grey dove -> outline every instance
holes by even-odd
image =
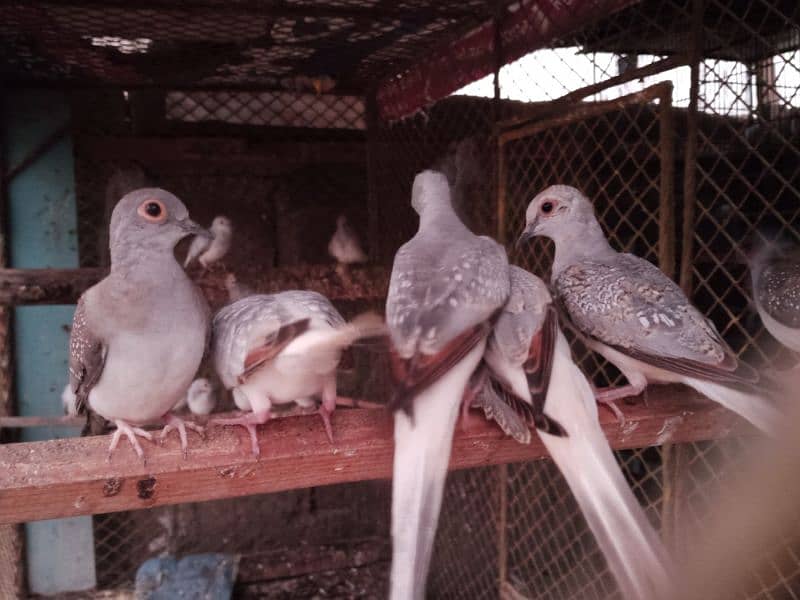
[[[765,327],[772,336],[786,347],[796,352],[800,352],[800,252],[784,243],[770,241],[761,245],[749,259],[753,297],[757,311]]]
[[[211,239],[205,236],[198,236],[194,237],[191,243],[184,262],[184,268],[188,267],[196,259],[204,269],[208,268],[214,263],[222,259],[227,253],[231,247],[233,234],[233,229],[231,221],[226,216],[216,216],[212,222],[210,229],[213,238]]]
[[[328,252],[340,265],[348,265],[356,263],[362,263],[367,261],[367,257],[362,248],[358,237],[344,215],[340,215],[337,219],[337,226],[335,231],[328,244]]]
[[[206,300],[176,261],[173,253],[175,245],[187,235],[210,235],[190,219],[186,207],[176,196],[162,189],[146,188],[127,193],[117,204],[112,213],[109,232],[111,264],[110,274],[81,295],[74,316],[70,341],[69,376],[79,409],[86,406],[116,425],[109,450],[109,459],[122,434],[127,437],[139,457],[143,459],[144,454],[136,436],[152,439],[152,434],[138,427],[164,418],[167,424],[161,436],[174,428],[179,432],[184,454],[187,450],[186,427],[196,427],[171,414],[170,410],[186,392],[195,375],[207,347],[210,313]]]
[[[391,340],[391,358],[395,389],[389,406],[395,410],[394,429],[395,448],[393,467],[392,524],[393,553],[391,571],[390,596],[393,600],[423,598],[457,416],[467,385],[483,354],[492,319],[505,303],[509,292],[508,265],[505,250],[490,238],[476,236],[464,226],[453,210],[449,186],[444,174],[425,170],[417,175],[413,183],[411,203],[420,217],[419,230],[395,255],[386,305],[387,324]]]
[[[212,420],[218,425],[243,425],[250,434],[251,448],[253,455],[261,454],[255,427],[268,421],[274,406],[295,403],[304,407],[314,406],[316,396],[321,398],[320,414],[332,444],[334,439],[329,417],[337,405],[336,372],[343,350],[359,338],[382,335],[385,330],[381,319],[375,314],[361,315],[348,324],[326,297],[313,291],[287,291],[279,293],[250,295],[224,307],[214,317],[212,351],[215,368],[223,384],[232,391],[235,404],[244,414],[238,417]]]
[[[560,302],[572,323],[590,347],[616,366],[630,383],[620,388],[598,391],[598,400],[607,402],[641,393],[648,383],[684,383],[740,415],[765,432],[774,432],[781,422],[781,413],[774,402],[764,394],[763,383],[756,370],[739,360],[714,327],[690,302],[681,289],[659,269],[644,259],[615,251],[609,244],[595,216],[591,202],[575,188],[558,184],[545,189],[531,201],[526,214],[526,226],[520,241],[536,236],[547,236],[556,243],[551,281]]]
[[[583,374],[572,360],[568,344],[558,325],[558,316],[546,286],[539,278],[516,266],[510,266],[511,289],[509,298],[494,326],[484,358],[489,375],[484,387],[493,392],[492,415],[503,414],[510,408],[517,418],[504,421],[505,425],[521,421],[527,426],[535,428],[571,489],[625,598],[632,600],[668,597],[674,567],[658,535],[651,525],[625,479],[599,424],[594,392]],[[512,431],[519,431],[519,427],[512,426]]]

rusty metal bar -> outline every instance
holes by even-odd
[[[503,121],[497,124],[498,130],[509,130],[534,120],[539,120],[555,113],[566,105],[572,104],[610,88],[632,81],[660,73],[689,64],[689,56],[682,54],[677,54],[648,65],[632,70],[600,82],[592,84],[566,94],[544,105],[532,108],[527,114],[519,115]]]
[[[501,147],[511,141],[527,137],[544,130],[559,126],[566,125],[634,105],[641,104],[658,99],[671,94],[672,84],[668,82],[661,82],[637,92],[612,100],[602,102],[578,105],[559,116],[545,121],[538,121],[511,131],[507,131],[497,136]]]
[[[703,0],[694,0],[693,4],[692,27],[692,34],[690,44],[690,71],[691,75],[689,104],[687,111],[687,129],[684,158],[682,247],[679,284],[687,295],[691,294],[692,288],[692,261],[696,200],[696,171],[698,136],[698,113],[700,50],[702,46],[703,26]]]
[[[660,178],[659,227],[659,266],[670,278],[674,277],[675,271],[675,235],[674,180],[674,125],[672,109],[672,85],[660,98],[659,111],[660,130],[659,134],[661,167]]]

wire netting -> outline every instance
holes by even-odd
[[[253,287],[265,269],[329,261],[325,249],[338,213],[349,216],[373,262],[388,267],[397,248],[415,232],[418,220],[408,201],[414,174],[427,167],[443,169],[453,185],[457,211],[476,233],[496,236],[507,245],[511,259],[546,279],[553,248],[541,241],[524,251],[514,248],[530,198],[548,185],[565,182],[588,194],[613,247],[650,259],[681,282],[735,350],[755,363],[790,360],[763,328],[752,307],[741,242],[764,227],[800,239],[800,8],[789,0],[643,0],[558,37],[545,47],[502,67],[499,72],[398,122],[380,122],[373,98],[355,93],[356,83],[374,84],[404,60],[424,59],[433,39],[493,16],[496,7],[481,2],[445,3],[438,13],[425,3],[401,3],[432,12],[426,25],[395,24],[392,10],[367,23],[362,15],[334,16],[332,27],[304,17],[270,19],[269,32],[287,44],[268,55],[232,45],[231,31],[263,35],[264,24],[235,16],[220,29],[175,11],[136,10],[132,27],[122,8],[103,13],[93,7],[53,12],[44,48],[66,30],[68,40],[111,22],[109,36],[89,35],[89,46],[108,48],[107,55],[88,64],[103,79],[160,82],[182,52],[207,58],[175,85],[130,91],[74,92],[80,254],[82,266],[107,265],[106,224],[115,199],[131,188],[154,183],[176,192],[205,225],[221,211],[232,218],[239,242],[221,267]],[[550,460],[455,472],[449,479],[439,529],[429,585],[430,596],[439,598],[618,598],[615,582],[563,478]],[[101,588],[128,587],[140,562],[157,554],[222,551],[251,556],[271,555],[301,540],[308,546],[375,540],[378,558],[364,571],[370,583],[349,588],[317,581],[344,597],[382,597],[386,578],[389,500],[388,483],[357,484],[94,517],[98,583]],[[739,472],[746,443],[735,439],[618,451],[616,457],[650,521],[678,553]],[[800,547],[789,526],[785,543],[767,571],[754,571],[740,598],[800,598]],[[342,42],[368,44],[387,34],[400,40],[391,50],[371,52],[331,85],[313,60],[342,49]],[[619,373],[574,340],[574,356],[597,385],[621,382]],[[279,591],[253,576],[260,587],[238,591],[242,597],[316,594],[309,579]],[[38,52],[19,54],[44,81],[56,77]],[[34,26],[37,11],[26,7],[10,23],[24,32]],[[138,56],[142,43],[159,51],[124,63],[118,54]],[[361,3],[347,1],[330,10],[359,12]],[[29,36],[13,35],[15,47],[28,48]],[[145,26],[164,39],[145,43]],[[214,89],[184,89],[180,84],[215,85]],[[243,90],[242,84],[274,88],[270,91]],[[353,303],[342,308],[352,315],[365,305]],[[80,74],[70,66],[66,78],[73,82]],[[364,384],[355,376],[350,383],[357,392]]]

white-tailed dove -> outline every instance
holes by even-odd
[[[346,265],[357,263],[362,263],[367,261],[367,257],[362,248],[358,237],[344,215],[340,215],[337,219],[337,228],[329,242],[328,249],[330,256],[334,258],[338,263]]]
[[[210,229],[213,239],[203,236],[195,236],[191,243],[184,262],[184,268],[188,267],[196,258],[201,266],[205,269],[209,268],[212,264],[222,259],[227,253],[231,247],[233,232],[232,223],[226,216],[216,216],[212,222]]]
[[[390,598],[394,600],[423,599],[451,448],[452,437],[460,405],[468,383],[483,354],[492,319],[505,303],[509,292],[508,265],[505,250],[493,240],[475,235],[466,228],[453,211],[449,187],[444,174],[426,170],[415,177],[411,202],[420,217],[419,231],[395,255],[386,307],[386,313],[392,348],[392,367],[396,387],[390,405],[395,411],[392,516],[393,554],[391,572]]]
[[[535,428],[571,489],[625,598],[632,600],[644,598],[666,598],[671,582],[672,562],[623,475],[600,426],[593,390],[583,374],[572,360],[568,344],[558,325],[557,313],[545,284],[538,278],[518,267],[510,266],[511,293],[494,327],[484,357],[489,379],[484,385],[491,399],[479,403],[490,415],[507,415],[500,425],[514,435],[521,431],[520,422]]]
[[[796,352],[800,352],[800,250],[782,242],[770,241],[762,244],[749,260],[753,297],[757,311],[767,331],[784,346]]]
[[[186,392],[195,375],[207,347],[210,313],[206,300],[173,257],[174,246],[187,235],[210,235],[191,220],[183,203],[171,193],[157,188],[144,188],[125,195],[114,208],[110,225],[111,270],[108,276],[82,294],[77,305],[71,330],[69,369],[71,387],[76,395],[78,408],[86,406],[117,426],[109,450],[109,457],[124,433],[139,457],[145,459],[136,435],[152,440],[152,434],[138,427],[164,418],[167,424],[161,436],[174,427],[179,431],[183,450],[187,450],[186,427],[196,428],[171,414],[170,410]]]
[[[239,417],[213,420],[218,425],[243,425],[250,433],[252,454],[260,454],[255,427],[268,421],[273,405],[293,403],[306,407],[313,406],[317,397],[321,398],[320,412],[329,438],[333,444],[330,416],[336,405],[336,372],[343,350],[359,338],[385,334],[385,328],[379,316],[365,313],[347,324],[327,298],[312,291],[286,291],[280,293],[250,295],[224,307],[214,317],[212,350],[215,367],[225,387],[231,389],[236,406],[245,413]]]
[[[588,346],[614,364],[628,379],[629,385],[597,392],[598,401],[607,402],[641,393],[648,383],[683,383],[739,414],[765,432],[774,432],[781,420],[781,413],[774,402],[767,397],[763,382],[755,370],[738,359],[710,321],[693,306],[680,288],[653,264],[636,256],[615,251],[609,244],[595,216],[591,202],[575,188],[557,184],[545,189],[531,201],[526,214],[526,227],[519,240],[537,236],[550,237],[555,243],[555,257],[552,268],[552,283],[559,301]]]
[[[179,401],[172,410],[176,411],[187,407],[192,414],[198,416],[206,416],[210,414],[216,406],[217,400],[216,390],[211,382],[208,378],[202,377],[194,380],[189,387],[186,396]]]

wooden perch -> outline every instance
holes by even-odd
[[[258,430],[262,454],[259,460],[249,454],[249,439],[243,428],[211,428],[205,441],[190,432],[190,454],[184,461],[175,435],[162,447],[143,442],[149,463],[142,465],[124,438],[109,463],[106,459],[109,436],[77,438],[0,446],[0,524],[147,508],[154,506],[226,498],[346,482],[386,478],[391,475],[393,446],[391,415],[384,410],[340,409],[332,416],[336,443],[329,444],[320,418],[315,414],[274,419]],[[602,426],[614,448],[628,448],[722,438],[736,429],[749,432],[749,428],[732,413],[681,386],[652,387],[647,394],[648,404],[622,405],[628,422],[622,427],[608,411],[600,410]],[[528,446],[518,444],[473,410],[468,430],[456,429],[450,468],[455,469],[540,459],[548,454],[536,435]]]
[[[384,298],[388,287],[389,272],[386,268],[377,266],[356,267],[349,270],[346,278],[337,273],[334,265],[322,264],[266,269],[258,282],[244,282],[260,293],[270,293],[288,289],[306,289],[319,292],[334,300],[375,300]],[[43,304],[74,304],[82,292],[105,276],[107,270],[96,268],[76,269],[0,269],[0,306]],[[222,269],[212,270],[202,274],[198,268],[188,272],[208,295],[212,305],[218,305],[228,300],[224,282],[226,271]]]

